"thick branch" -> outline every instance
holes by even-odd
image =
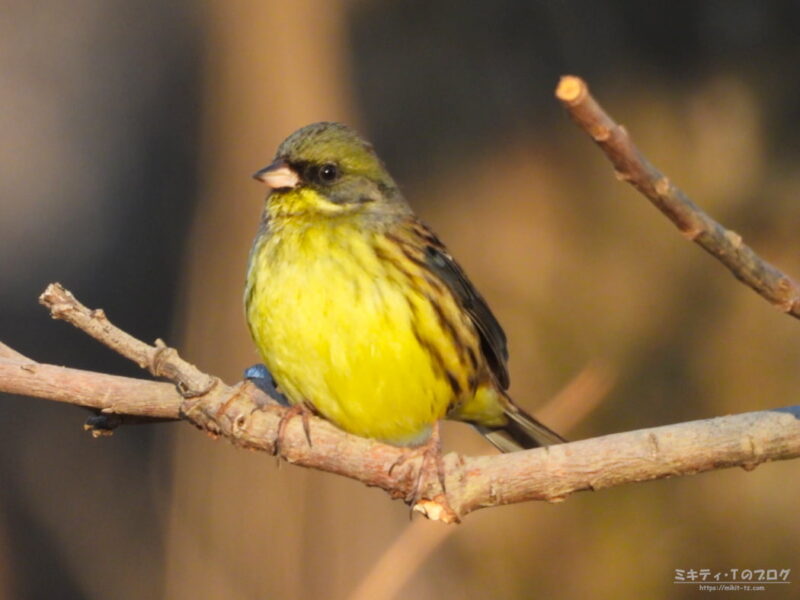
[[[800,457],[800,410],[799,406],[692,422],[618,434],[516,453],[478,457],[466,457],[452,453],[445,456],[447,501],[458,518],[480,508],[533,500],[561,501],[576,491],[597,490],[624,484],[738,466],[751,469],[763,462]],[[311,431],[312,447],[307,444],[300,421],[296,419],[288,425],[292,435],[281,445],[281,453],[290,462],[351,477],[371,486],[382,487],[394,497],[408,497],[417,465],[399,479],[391,475],[391,468],[402,455],[403,450],[346,434],[324,421],[313,419]],[[245,394],[218,407],[201,401],[190,417],[241,445],[259,449],[271,449],[282,410],[254,411]],[[438,483],[432,481],[425,497],[436,498]]]
[[[763,462],[800,457],[800,406],[731,416],[610,435],[546,448],[495,456],[465,457],[452,453],[445,456],[447,499],[457,518],[480,508],[532,500],[561,501],[574,492],[602,489],[624,484],[738,466],[750,469]],[[186,400],[167,384],[0,358],[0,391],[52,399],[135,416],[175,417],[180,407],[184,417],[208,432],[225,437],[238,446],[273,452],[277,429],[286,409],[264,401],[264,395],[248,381],[233,387],[220,386],[205,396]],[[386,490],[394,498],[411,496],[419,462],[412,460],[393,469],[404,455],[403,449],[347,434],[322,419],[311,418],[309,426],[312,444],[308,445],[300,418],[288,422],[280,453],[288,462],[343,475]],[[439,494],[438,482],[430,481],[427,496],[434,498]],[[437,504],[432,503],[424,508],[435,512]]]
[[[556,96],[563,104],[572,118],[600,147],[614,166],[618,178],[631,184],[644,195],[673,222],[688,239],[695,242],[720,261],[740,280],[781,310],[800,319],[800,286],[777,268],[764,260],[742,241],[741,236],[719,224],[690,200],[688,196],[647,160],[634,144],[624,127],[617,124],[590,94],[587,84],[580,78],[573,76],[563,76],[556,90]]]

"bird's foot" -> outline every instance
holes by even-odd
[[[311,409],[303,403],[299,403],[290,407],[282,417],[279,422],[273,450],[273,454],[277,456],[281,455],[281,449],[283,445],[286,428],[290,420],[295,417],[300,416],[302,420],[302,424],[309,447],[311,447],[312,443],[310,434],[309,417],[312,413]]]
[[[390,468],[390,474],[396,468],[408,461],[418,457],[422,458],[417,471],[413,486],[405,501],[411,506],[412,513],[419,512],[433,520],[441,520],[445,522],[459,522],[457,514],[450,505],[447,499],[445,468],[442,454],[439,422],[435,422],[430,437],[423,445],[408,449],[401,456]],[[440,488],[440,493],[435,493],[432,498],[425,493],[431,480],[436,480]]]
[[[279,391],[272,375],[264,364],[259,363],[251,366],[246,369],[243,374],[244,379],[252,381],[254,385],[282,406],[289,407],[291,406],[287,398]]]
[[[274,455],[279,455],[283,444],[287,425],[296,415],[301,417],[304,430],[309,446],[312,446],[310,433],[309,416],[313,414],[311,409],[303,403],[292,405],[283,393],[279,391],[272,375],[264,364],[259,363],[247,368],[244,372],[243,376],[280,405],[289,408],[280,419],[273,450]]]

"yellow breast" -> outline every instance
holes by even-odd
[[[308,402],[324,416],[348,432],[397,444],[417,444],[426,438],[434,421],[443,418],[451,405],[475,394],[475,374],[466,357],[479,351],[477,335],[441,282],[432,281],[420,265],[403,258],[401,250],[382,235],[359,228],[345,219],[326,219],[288,227],[273,226],[270,234],[258,238],[252,252],[245,300],[248,324],[262,358],[291,403]],[[454,342],[453,329],[459,329],[460,339]]]

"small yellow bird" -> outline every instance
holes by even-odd
[[[414,446],[426,443],[436,422],[446,418],[470,423],[503,452],[563,442],[561,437],[521,410],[507,395],[508,381],[506,336],[486,303],[436,236],[416,217],[371,146],[349,128],[339,123],[323,122],[309,125],[293,133],[279,147],[274,161],[253,176],[270,186],[260,226],[251,251],[244,299],[249,330],[266,365],[291,405],[303,404],[347,432],[397,445]]]

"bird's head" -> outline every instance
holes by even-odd
[[[320,122],[303,127],[292,134],[279,146],[275,159],[271,164],[254,174],[254,178],[263,182],[271,188],[266,211],[273,217],[286,216],[333,216],[358,213],[395,212],[385,209],[405,205],[392,178],[370,144],[363,140],[350,128],[340,123]]]

